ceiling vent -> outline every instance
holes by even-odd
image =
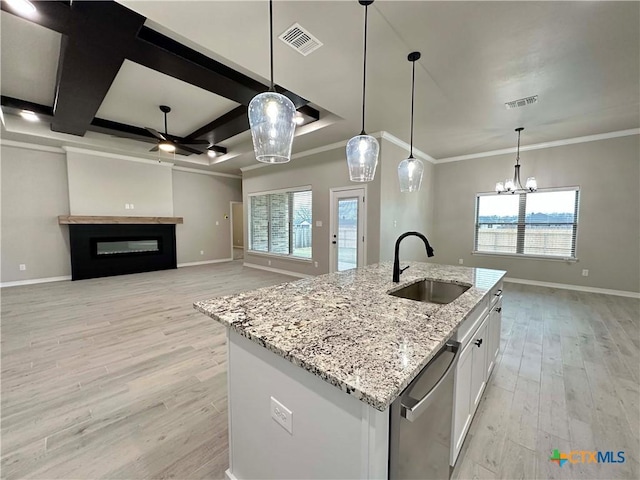
[[[283,32],[279,37],[283,42],[304,56],[308,55],[323,45],[323,44],[309,32],[297,23],[295,23]]]
[[[536,94],[535,96],[531,96],[516,100],[505,103],[505,106],[507,110],[511,109],[518,108],[534,104],[538,102],[538,97]]]

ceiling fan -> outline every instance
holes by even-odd
[[[209,145],[208,140],[193,140],[184,143],[173,137],[169,136],[167,132],[167,113],[171,112],[171,108],[166,105],[160,105],[160,110],[164,115],[164,135],[153,128],[145,127],[145,130],[158,139],[158,144],[149,151],[154,153],[161,149],[163,152],[178,153],[185,155],[190,155],[193,153],[200,155],[206,148],[202,148],[202,145]]]

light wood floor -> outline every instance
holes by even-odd
[[[8,288],[1,291],[2,478],[82,479],[97,478],[176,478],[183,479],[222,478],[227,465],[226,356],[224,328],[191,308],[193,301],[278,283],[290,277],[242,267],[240,261],[168,271],[92,280]],[[507,284],[503,309],[502,354],[466,442],[454,478],[638,478],[640,406],[639,390],[640,364],[639,302],[631,299]],[[547,458],[553,450],[625,450],[626,463],[613,465],[555,465]]]

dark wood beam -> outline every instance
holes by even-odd
[[[144,17],[114,2],[73,2],[71,9],[70,27],[61,44],[54,108],[54,118],[50,128],[54,131],[83,136],[94,118],[126,57],[128,49],[145,21]]]
[[[4,96],[0,96],[0,102],[3,112],[19,115],[22,110],[26,110],[31,111],[38,115],[42,119],[48,120],[53,118],[53,110],[51,107],[2,95]]]
[[[249,129],[248,111],[246,106],[242,105],[213,121],[203,126],[186,136],[185,139],[190,140],[206,139],[212,144],[218,144]],[[320,116],[318,110],[305,104],[297,110],[305,117],[305,123],[310,123],[319,119]]]

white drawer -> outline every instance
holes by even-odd
[[[476,306],[467,319],[464,320],[460,326],[455,336],[456,340],[461,343],[461,348],[464,348],[480,325],[482,320],[489,311],[490,301],[492,297],[487,296]]]

